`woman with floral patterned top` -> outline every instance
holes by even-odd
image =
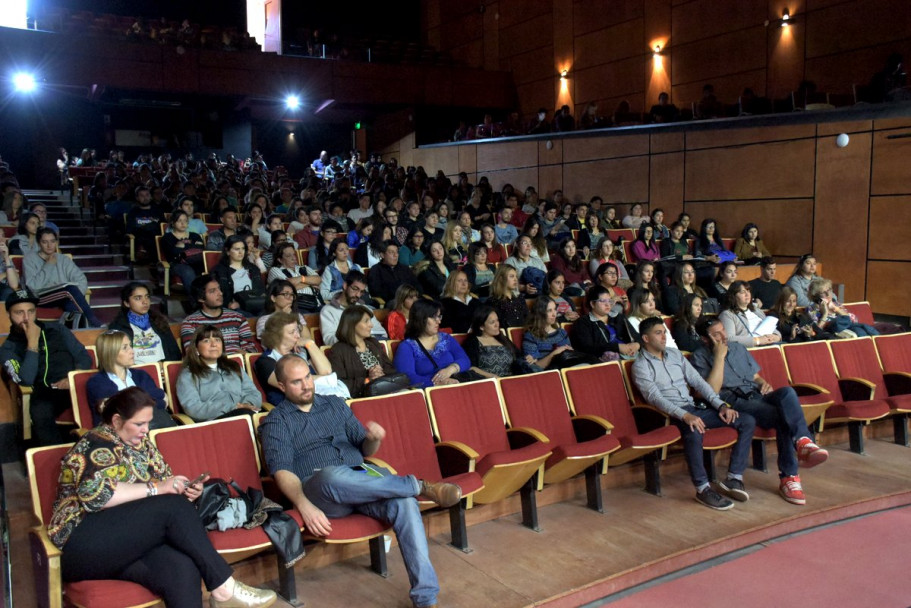
[[[192,503],[200,496],[204,480],[192,482],[184,475],[174,475],[160,453],[147,437],[155,401],[139,387],[129,387],[107,400],[102,411],[102,424],[83,436],[63,458],[54,512],[48,527],[50,540],[63,551],[61,566],[63,579],[68,582],[85,580],[114,579],[135,582],[158,594],[169,607],[199,607],[202,602],[200,577],[211,592],[210,606],[268,606],[276,601],[276,593],[252,588],[232,578],[231,568],[213,547]]]

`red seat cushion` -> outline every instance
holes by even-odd
[[[70,602],[77,605],[94,608],[120,608],[145,604],[156,601],[159,597],[139,584],[130,582],[114,580],[89,580],[72,583],[68,583],[64,585],[65,594]]]
[[[875,419],[883,416],[889,413],[889,405],[885,400],[875,399],[876,400],[856,401],[851,401],[845,402],[831,406],[826,413],[826,419],[851,418],[865,420]]]
[[[676,426],[670,425],[655,429],[646,433],[623,436],[617,437],[622,448],[644,448],[659,445],[663,445],[673,441],[679,439],[680,435],[679,429]]]
[[[493,452],[481,458],[476,465],[476,472],[483,477],[493,466],[525,461],[540,457],[548,453],[551,449],[550,444],[535,442],[535,443],[518,449]]]
[[[392,528],[386,523],[361,514],[354,513],[345,517],[331,520],[332,530],[330,534],[326,537],[319,537],[323,540],[330,542],[341,542],[358,539],[383,533]]]
[[[620,447],[619,441],[614,437],[610,435],[605,435],[592,440],[580,443],[573,443],[557,445],[551,448],[553,452],[546,462],[546,467],[550,467],[567,458],[576,458],[596,455],[614,451]]]
[[[894,410],[907,412],[911,412],[911,394],[906,395],[900,395],[888,397],[886,400],[890,407]]]
[[[776,438],[776,430],[763,428],[756,426],[753,437],[756,439],[767,439],[771,440]]]
[[[444,482],[456,484],[461,488],[463,496],[477,491],[483,488],[484,485],[481,476],[476,472],[468,472],[448,477],[442,480]]]
[[[707,430],[703,438],[703,447],[706,449],[714,449],[733,442],[737,439],[737,431],[731,427],[721,427]]]

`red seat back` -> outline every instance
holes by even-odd
[[[847,310],[855,315],[860,323],[868,324],[872,326],[875,322],[871,307],[869,302],[863,301],[864,302],[847,303],[843,305]]]
[[[623,360],[621,364],[624,377],[630,395],[635,405],[649,405],[633,381],[632,371],[631,370],[634,360]]]
[[[259,380],[258,376],[256,375],[254,366],[259,357],[262,356],[262,353],[247,353],[245,356],[245,370],[252,380],[254,384],[261,394],[263,403],[268,403],[267,395]]]
[[[520,327],[511,327],[507,329],[509,338],[520,352],[523,352],[523,342],[524,328]]]
[[[259,456],[253,432],[252,422],[247,415],[183,426],[154,430],[149,434],[175,475],[184,475],[191,479],[207,471],[211,476],[228,480],[233,478],[242,489],[250,487],[261,489]]]
[[[350,405],[356,417],[365,424],[369,421],[375,421],[385,429],[386,436],[376,454],[378,458],[388,463],[401,475],[414,474],[417,478],[435,481],[442,478],[435,450],[429,415],[423,392],[416,390],[386,396],[351,400]]]
[[[78,428],[89,430],[94,427],[93,418],[93,405],[89,403],[86,388],[87,382],[99,371],[95,370],[79,370],[70,373],[71,394],[74,398],[73,409],[75,422]]]
[[[620,437],[637,435],[638,431],[632,414],[631,403],[624,380],[620,364],[615,362],[589,366],[581,366],[563,370],[563,374],[570,398],[570,405],[576,415],[594,415],[603,418],[614,425],[613,434]]]
[[[883,370],[890,372],[902,372],[911,373],[911,333],[902,333],[898,334],[875,336],[873,339]]]
[[[426,392],[429,404],[432,423],[436,434],[441,441],[459,441],[465,443],[479,453],[481,458],[493,452],[505,451],[510,449],[505,430],[505,418],[495,378],[482,381],[429,388]]]
[[[827,343],[823,341],[818,341],[799,344],[789,344],[782,347],[784,355],[792,382],[796,384],[808,383],[820,386],[828,390],[836,402],[842,402],[843,398],[838,383],[833,359]]]
[[[165,378],[165,389],[168,395],[170,404],[173,412],[176,414],[184,413],[178,399],[176,386],[178,377],[183,365],[182,361],[164,361],[162,367]]]
[[[158,363],[147,363],[149,364],[137,365],[132,367],[133,370],[141,370],[148,374],[155,383],[158,388],[163,388],[161,373]]]
[[[789,386],[790,380],[783,354],[779,346],[764,346],[766,347],[752,348],[748,350],[757,362],[760,368],[759,375],[776,389]]]
[[[56,498],[62,458],[74,444],[68,444],[29,449],[26,456],[29,480],[30,480],[33,512],[42,524],[49,522],[53,513],[53,508]]]
[[[507,414],[508,423],[512,427],[529,427],[543,432],[554,445],[564,445],[577,443],[570,418],[569,407],[559,371],[552,370],[533,374],[508,378],[501,378],[499,381]]]
[[[834,358],[839,377],[843,378],[848,377],[865,379],[875,384],[874,398],[883,399],[888,396],[882,372],[872,339],[868,337],[854,339],[842,340],[833,340],[829,345]]]

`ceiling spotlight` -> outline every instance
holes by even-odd
[[[28,93],[34,91],[37,85],[34,76],[27,73],[21,72],[13,75],[13,82],[17,91]]]
[[[286,107],[291,110],[297,110],[300,106],[300,100],[298,96],[290,95],[285,98]]]

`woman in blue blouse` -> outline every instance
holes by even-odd
[[[543,370],[550,367],[556,357],[565,351],[573,351],[567,332],[557,324],[557,305],[551,298],[544,296],[537,299],[528,322],[523,338],[523,352],[526,356],[531,355],[535,360],[534,365]]]
[[[99,371],[89,379],[86,385],[86,392],[93,419],[93,426],[101,425],[102,416],[99,407],[100,403],[127,388],[135,386],[142,389],[151,396],[155,404],[150,428],[163,428],[177,425],[168,413],[165,393],[143,369],[129,369],[135,364],[134,351],[131,338],[123,331],[108,331],[99,335],[96,341],[96,347]]]
[[[399,346],[395,354],[394,365],[398,371],[407,374],[413,385],[423,387],[437,386],[458,383],[457,374],[468,371],[471,367],[471,363],[464,351],[452,336],[439,331],[442,316],[440,303],[421,298],[413,304],[405,332],[405,339]]]

